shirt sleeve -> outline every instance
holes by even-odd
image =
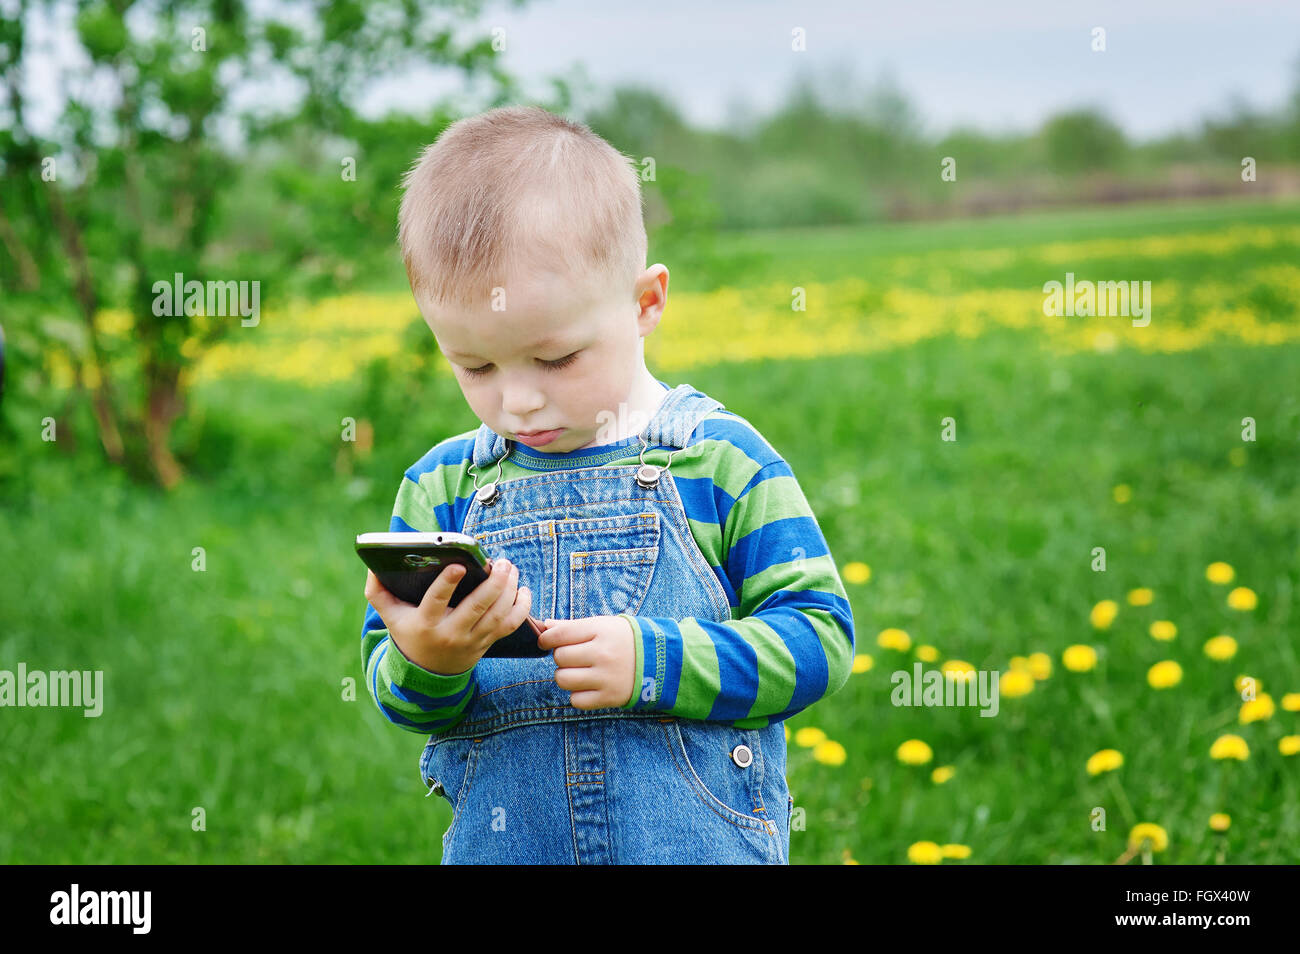
[[[737,597],[732,620],[722,622],[693,618],[677,619],[620,614],[632,625],[636,655],[634,693],[622,709],[658,711],[698,720],[726,721],[745,728],[759,728],[788,718],[845,685],[851,671],[855,645],[854,625],[848,597],[823,533],[788,463],[778,458],[758,469],[720,521],[724,548],[723,570]]]
[[[456,675],[435,674],[408,660],[392,640],[383,620],[368,600],[363,625],[361,650],[366,684],[379,710],[390,723],[414,733],[437,735],[450,731],[462,718],[476,691],[475,667]],[[390,532],[426,532],[439,530],[434,510],[428,505],[427,495],[420,485],[405,476],[398,491],[390,524]]]

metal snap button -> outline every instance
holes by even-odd
[[[660,472],[660,468],[649,464],[644,464],[638,468],[635,477],[636,482],[642,489],[654,489],[658,483]]]
[[[734,763],[742,768],[748,767],[752,762],[753,758],[752,753],[748,746],[740,744],[733,748],[731,752],[731,757]]]

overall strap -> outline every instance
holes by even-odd
[[[723,407],[722,403],[683,383],[668,392],[643,434],[648,445],[653,446],[657,444],[677,449],[684,448],[690,436],[703,418],[717,409]]]
[[[473,458],[475,469],[480,471],[504,457],[507,451],[506,439],[492,430],[485,424],[480,424],[476,435],[473,453]]]

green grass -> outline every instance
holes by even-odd
[[[871,582],[850,586],[860,651],[874,655],[875,667],[789,722],[791,730],[815,724],[848,750],[844,765],[824,766],[792,741],[787,777],[807,827],[792,834],[793,862],[902,862],[916,840],[970,844],[972,863],[1106,863],[1120,856],[1132,821],[1156,821],[1171,835],[1162,863],[1243,863],[1300,862],[1300,757],[1282,758],[1276,739],[1300,732],[1300,714],[1281,710],[1266,722],[1237,727],[1234,675],[1256,674],[1275,701],[1300,687],[1293,595],[1300,584],[1299,346],[1224,346],[1173,354],[1046,352],[1034,337],[1003,330],[977,339],[933,338],[903,352],[702,368],[678,376],[750,418],[793,466],[839,561],[871,564]],[[385,528],[401,471],[437,440],[477,423],[452,384],[435,377],[376,389],[363,383],[312,392],[261,381],[214,384],[193,395],[196,416],[180,433],[199,478],[169,498],[57,454],[29,462],[38,490],[30,499],[1,498],[0,668],[104,669],[104,716],[57,709],[0,709],[0,861],[8,863],[272,862],[437,862],[450,807],[425,795],[415,764],[425,740],[385,723],[360,682],[364,573],[348,542],[356,531]],[[780,274],[866,275],[875,259],[942,249],[1019,248],[1062,239],[1126,237],[1300,221],[1298,207],[1204,205],[884,229],[726,236],[723,250],[770,256]],[[1042,651],[1053,657],[1054,674],[1023,699],[1003,698],[996,719],[968,710],[893,707],[889,674],[914,658],[874,645],[886,626],[981,668],[1006,669],[1011,655]],[[336,470],[339,418],[348,414],[376,422],[375,454]],[[1260,597],[1253,613],[1231,612],[1203,568],[1224,559]],[[1110,779],[1085,774],[1087,756],[1109,746],[1125,754],[1116,779],[1135,814],[1129,819]],[[1166,272],[1232,283],[1241,261],[1165,262]],[[1209,744],[1223,731],[1240,732],[1252,748],[1245,763],[1211,762]],[[1097,646],[1101,664],[1086,675],[1064,672],[1059,652],[1074,642]],[[1145,684],[1146,668],[1165,657],[1183,664],[1183,683],[1161,693]],[[893,751],[908,738],[925,739],[936,755],[930,766],[901,766]],[[1237,659],[1214,664],[1200,646],[1221,631],[1240,641]],[[1111,630],[1093,632],[1087,613],[1103,597],[1122,603]],[[1015,273],[984,276],[991,288],[1045,281],[1040,269],[1023,263]],[[1161,617],[1180,627],[1172,644],[1153,641],[1145,627]],[[1129,607],[1123,595],[1137,585],[1155,590],[1153,606]],[[1217,810],[1233,816],[1230,832],[1212,837],[1205,822]],[[1242,417],[1257,419],[1259,441],[1242,444]],[[940,441],[941,418],[957,419],[957,442]],[[741,270],[709,278],[722,283],[764,278]],[[1106,547],[1107,572],[1091,571],[1091,550]],[[955,765],[953,780],[933,785],[931,768]],[[1107,810],[1106,831],[1091,830],[1093,807]],[[1130,484],[1132,501],[1117,505],[1111,489]],[[204,547],[205,571],[192,570],[193,547]],[[192,830],[193,809],[205,810],[206,831]]]

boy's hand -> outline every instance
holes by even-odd
[[[617,616],[598,616],[569,620],[542,620],[543,631],[538,640],[539,648],[553,649],[557,667],[555,681],[561,689],[571,690],[571,705],[580,710],[623,706],[631,700],[634,688],[635,651],[633,630],[626,620]]]
[[[531,593],[527,587],[517,587],[518,569],[505,560],[493,560],[487,580],[480,583],[455,607],[449,609],[448,603],[466,570],[455,564],[446,565],[429,587],[418,606],[402,601],[384,588],[372,571],[368,570],[365,595],[386,625],[393,642],[408,660],[435,674],[458,675],[472,668],[495,641],[512,633],[523,623],[531,608]]]

